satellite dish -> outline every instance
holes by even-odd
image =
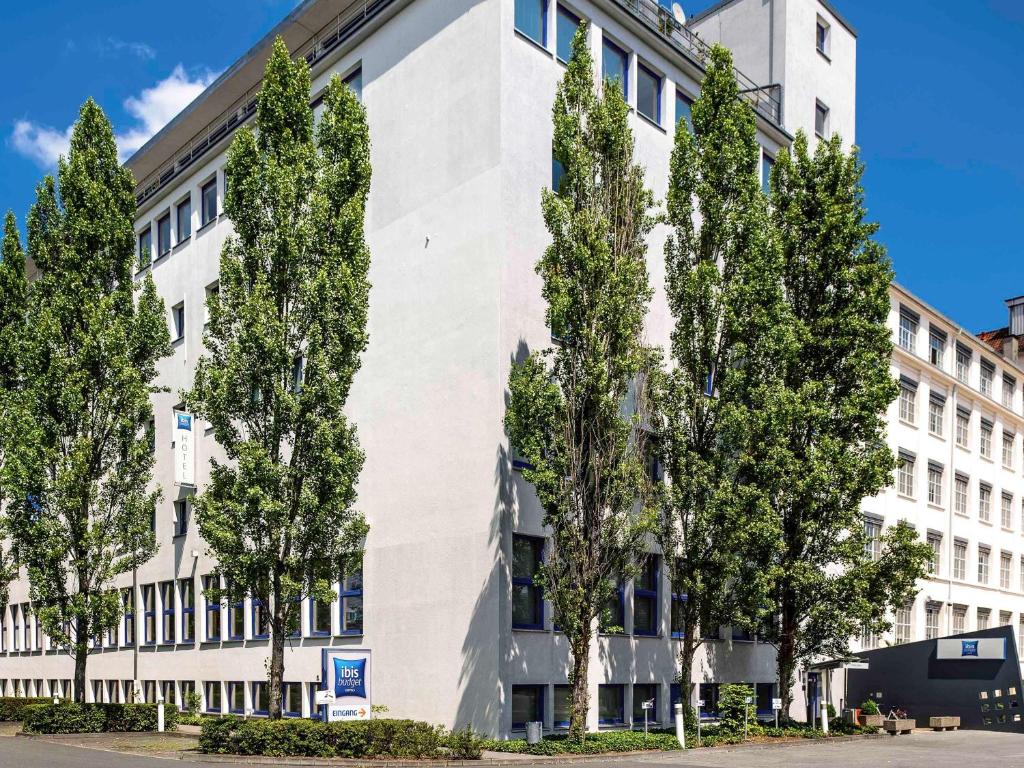
[[[686,18],[684,11],[680,3],[674,2],[672,5],[672,11],[675,18],[680,24],[685,24]]]

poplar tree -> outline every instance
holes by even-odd
[[[879,560],[872,559],[865,537],[861,503],[890,484],[895,461],[885,439],[886,411],[898,391],[889,369],[892,350],[891,334],[886,325],[892,269],[884,248],[872,239],[878,225],[867,220],[861,179],[864,170],[856,151],[845,153],[839,136],[821,140],[812,156],[805,135],[798,133],[792,150],[779,155],[771,180],[773,217],[782,248],[785,286],[795,344],[786,359],[787,435],[774,472],[773,500],[781,532],[778,557],[772,575],[775,618],[762,632],[776,644],[778,673],[784,712],[788,715],[797,664],[823,655],[836,656],[848,653],[849,640],[863,631],[885,631],[890,625],[886,616],[916,594],[916,581],[925,576],[931,550],[904,521],[886,531]]]
[[[764,595],[764,567],[775,539],[775,525],[759,481],[769,469],[774,439],[772,411],[780,394],[779,359],[787,344],[780,255],[771,229],[766,200],[758,181],[759,154],[754,113],[740,96],[729,52],[721,46],[713,47],[699,97],[692,107],[693,135],[681,121],[676,132],[667,199],[667,223],[673,228],[666,244],[666,292],[674,323],[671,335],[671,365],[658,396],[661,432],[658,446],[670,481],[664,492],[661,543],[674,592],[687,598],[673,603],[674,619],[680,631],[680,676],[685,703],[690,701],[694,655],[709,632],[728,624],[753,630]]]
[[[75,699],[84,701],[89,642],[117,626],[122,608],[114,579],[151,557],[157,547],[150,524],[161,492],[150,487],[153,458],[147,426],[152,418],[151,396],[157,361],[171,352],[164,306],[149,275],[138,285],[134,278],[134,179],[120,162],[110,122],[91,98],[81,109],[71,137],[69,156],[58,161],[58,184],[49,176],[39,185],[28,223],[28,253],[39,273],[28,291],[26,321],[17,358],[21,390],[7,416],[10,438],[4,457],[10,527],[21,561],[27,566],[33,611],[51,640],[75,657]]]
[[[230,462],[213,461],[210,483],[195,499],[198,527],[226,581],[229,600],[250,596],[267,609],[270,641],[269,715],[281,717],[285,638],[299,626],[302,598],[330,601],[336,596],[329,587],[344,569],[357,568],[367,527],[355,508],[357,479],[364,461],[355,430],[343,412],[367,339],[369,252],[364,241],[364,216],[370,181],[369,142],[365,112],[356,95],[335,76],[327,87],[322,118],[315,129],[310,102],[310,74],[304,58],[293,61],[279,37],[268,60],[253,129],[241,128],[228,153],[225,210],[235,227],[221,254],[219,295],[209,301],[210,322],[192,390],[185,401],[211,425]]]
[[[652,195],[644,186],[642,168],[633,162],[634,142],[620,83],[608,80],[598,94],[584,24],[573,38],[571,58],[553,104],[554,154],[565,170],[559,189],[542,193],[542,212],[553,241],[538,263],[552,336],[562,341],[552,349],[533,353],[512,367],[509,382],[510,398],[505,423],[512,444],[531,466],[522,474],[536,489],[551,537],[540,575],[546,598],[552,602],[558,627],[565,634],[571,657],[570,739],[583,740],[589,703],[588,678],[589,654],[598,619],[618,580],[636,567],[646,536],[654,527],[644,463],[647,375],[654,355],[642,342],[644,318],[651,296],[646,267],[646,238],[652,227]]]

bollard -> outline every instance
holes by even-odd
[[[165,718],[163,697],[158,699],[157,708],[157,722],[158,732],[164,732],[165,728]]]
[[[682,748],[686,748],[683,710],[681,702],[674,705],[674,712],[676,735],[679,742]]]
[[[828,706],[827,702],[822,702],[821,705],[820,717],[821,729],[827,735],[829,731],[828,714]]]

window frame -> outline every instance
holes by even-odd
[[[213,574],[207,574],[202,577],[203,581],[203,594],[205,605],[205,620],[204,634],[206,642],[218,642],[222,639],[223,631],[223,627],[222,604],[220,600],[213,600],[207,593],[207,589],[220,589],[219,578]],[[216,614],[217,618],[216,624],[217,628],[217,634],[212,636],[210,631],[211,625],[210,618],[211,614]],[[216,580],[216,584],[212,583]]]
[[[633,581],[633,635],[656,637],[660,635],[660,596],[661,576],[660,557],[654,553],[649,553],[644,556],[644,561],[641,567],[643,571],[649,571],[645,575],[653,580],[653,589],[640,586],[640,573]],[[651,628],[638,629],[637,618],[637,608],[641,601],[650,601],[651,609]]]
[[[611,39],[606,34],[602,34],[601,63],[601,83],[605,84],[610,79],[607,74],[607,63],[609,55],[617,56],[621,60],[623,67],[623,74],[621,84],[623,99],[628,105],[630,90],[629,76],[630,62],[630,54],[628,50]]]
[[[187,577],[178,580],[178,596],[181,603],[181,632],[180,643],[195,643],[195,586],[194,579]],[[186,589],[190,600],[186,603]],[[191,631],[185,632],[190,623]]]
[[[365,628],[365,588],[363,568],[361,566],[353,570],[351,577],[343,574],[339,581],[339,635],[360,636],[364,634]],[[346,601],[359,598],[361,609],[358,628],[349,628],[346,618]],[[348,579],[358,575],[359,579],[359,588],[352,588],[347,586]]]
[[[148,225],[145,229],[141,230],[137,233],[137,266],[140,271],[150,266],[153,262],[153,250],[152,227]]]
[[[637,113],[660,127],[662,122],[663,107],[662,102],[662,95],[665,79],[662,75],[638,58],[637,63],[637,81],[636,85],[637,97]],[[641,106],[640,98],[642,78],[646,76],[651,81],[654,89],[654,115],[647,114]]]
[[[216,174],[211,178],[200,186],[201,222],[200,230],[216,221],[219,215],[219,209],[217,197],[219,191],[218,186],[218,180]],[[212,199],[213,207],[212,213],[208,210],[207,203],[208,202],[207,193],[212,187],[213,195]]]
[[[177,246],[187,241],[191,238],[192,230],[192,215],[191,194],[188,194],[177,203],[175,207],[176,241]],[[187,233],[183,237],[182,233],[184,228]],[[187,210],[187,215],[183,218],[182,214]],[[183,222],[187,223],[185,228],[182,227]]]
[[[598,685],[598,724],[605,726],[618,726],[626,724],[625,715],[625,685],[614,683],[606,683]],[[611,717],[602,717],[602,709],[604,704],[601,700],[602,693],[610,691],[617,691],[619,700],[618,703],[618,714]]]
[[[545,538],[517,533],[512,534],[512,556],[510,562],[511,585],[513,594],[511,620],[513,630],[543,630],[545,626],[545,609],[543,591],[536,581],[539,566],[543,566],[545,549]],[[525,590],[533,599],[535,621],[517,621],[515,609],[515,593],[519,590]],[[516,559],[515,554],[518,543],[531,547],[534,566],[534,573],[528,576],[516,575]]]
[[[123,634],[123,640],[122,645],[125,647],[134,647],[136,642],[136,634],[135,617],[136,613],[135,604],[135,596],[133,588],[127,588],[122,590]]]
[[[556,7],[555,26],[555,56],[558,61],[564,64],[568,64],[569,58],[563,58],[561,55],[562,40],[561,35],[563,31],[568,31],[568,27],[563,28],[562,22],[574,21],[572,28],[572,34],[567,41],[570,51],[572,40],[575,34],[583,20],[575,13],[559,2]]]
[[[174,515],[174,538],[185,536],[188,532],[189,515],[188,504],[188,496],[183,498],[174,500],[172,504]]]
[[[156,645],[156,614],[155,607],[156,585],[152,583],[141,586],[142,594],[143,613],[144,621],[143,645]],[[148,589],[149,600],[146,599]]]
[[[831,110],[824,102],[816,98],[815,101],[815,135],[820,139],[827,139],[829,131],[830,115]],[[821,124],[819,129],[819,117],[821,118],[820,122]]]
[[[177,620],[175,600],[176,581],[165,581],[160,583],[161,607],[161,645],[174,645],[177,641]],[[170,639],[168,639],[168,621],[170,621]],[[170,596],[169,607],[167,597]]]
[[[514,0],[513,9],[513,27],[516,33],[522,36],[541,47],[547,49],[548,32],[548,24],[549,6],[550,0]],[[536,38],[533,31],[529,31],[520,26],[520,3],[529,3],[532,5],[538,5],[540,27],[539,30],[541,40]]]

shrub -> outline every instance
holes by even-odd
[[[721,731],[733,734],[743,734],[745,725],[756,721],[756,709],[753,704],[745,703],[749,697],[753,703],[754,693],[752,686],[741,684],[727,684],[721,686],[719,691],[718,710]]]
[[[158,722],[157,705],[147,704],[79,703],[66,701],[58,704],[34,704],[24,709],[24,728],[26,732],[49,734],[156,731]],[[169,706],[165,711],[165,728],[170,731],[175,728],[177,720],[177,710]]]
[[[464,730],[451,732],[446,739],[446,744],[453,758],[473,760],[481,759],[484,740],[475,734],[468,726]]]
[[[674,735],[667,733],[645,733],[633,731],[611,731],[587,735],[582,743],[570,741],[565,735],[547,736],[537,744],[531,745],[524,740],[486,740],[481,743],[482,748],[492,751],[538,755],[577,754],[598,754],[608,752],[624,752],[650,750],[667,751],[680,749],[680,744]]]
[[[193,717],[197,716],[201,707],[202,700],[200,695],[197,691],[193,690],[185,696],[185,714]]]
[[[879,714],[879,709],[877,703],[871,699],[868,699],[861,703],[860,708],[863,714],[868,715],[875,715]]]
[[[52,700],[44,697],[36,698],[0,697],[0,721],[23,721],[25,708],[31,705],[46,704]]]

